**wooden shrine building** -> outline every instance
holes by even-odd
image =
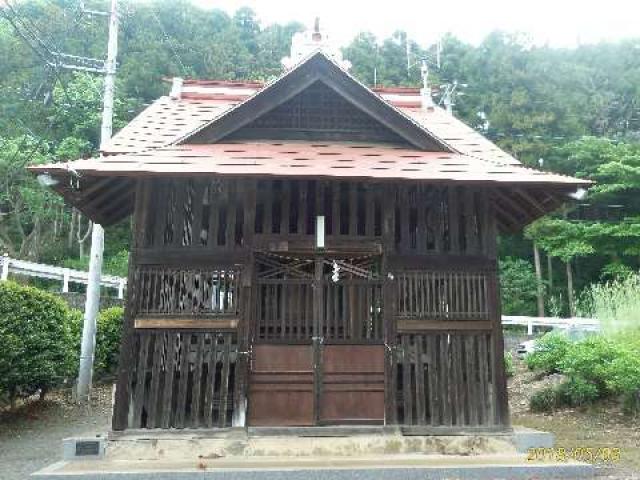
[[[350,424],[399,425],[407,432],[495,431],[509,428],[496,257],[497,233],[514,231],[557,207],[584,182],[528,168],[431,102],[428,92],[406,88],[370,89],[357,81],[331,57],[317,49],[270,84],[189,80],[175,83],[171,95],[157,100],[114,137],[100,158],[31,167],[32,172],[49,175],[56,190],[91,219],[107,227],[133,215],[133,237],[113,429],[223,428],[233,426],[314,426]]]

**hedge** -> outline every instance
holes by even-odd
[[[44,392],[65,380],[74,369],[73,332],[70,311],[66,303],[58,297],[32,287],[25,286],[9,281],[0,282],[0,390],[9,397],[12,407],[17,396],[28,396],[40,389]]]

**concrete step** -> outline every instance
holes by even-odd
[[[280,456],[203,458],[198,461],[131,461],[107,459],[86,461],[77,460],[56,463],[34,474],[34,480],[201,480],[205,479],[226,480],[404,480],[458,479],[499,480],[568,478],[575,479],[593,478],[596,470],[592,465],[574,462],[559,463],[545,462],[527,462],[526,454],[458,456],[460,455],[400,454],[395,455],[358,456],[288,457]]]

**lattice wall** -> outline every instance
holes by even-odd
[[[398,421],[403,425],[450,426],[493,426],[499,424],[497,407],[493,337],[491,333],[469,333],[401,334],[398,339],[398,347],[396,351]]]
[[[233,411],[238,348],[236,335],[232,333],[197,332],[174,330],[136,332],[134,345],[137,361],[131,373],[129,412],[129,428],[206,428],[231,426]]]
[[[472,188],[435,186],[399,186],[389,189],[383,184],[341,181],[333,182],[310,180],[260,180],[254,183],[231,180],[158,180],[151,214],[147,223],[145,246],[161,249],[185,248],[219,250],[242,249],[248,247],[246,239],[251,235],[255,238],[279,236],[283,239],[307,237],[313,241],[318,214],[325,216],[325,234],[328,238],[379,239],[383,236],[383,218],[385,209],[390,207],[393,220],[392,233],[395,251],[405,254],[484,254],[492,248],[494,240],[487,191]]]

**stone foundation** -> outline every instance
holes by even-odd
[[[448,436],[418,435],[404,436],[398,431],[385,431],[378,433],[367,433],[338,436],[313,436],[309,434],[271,435],[267,436],[247,434],[245,430],[231,430],[210,435],[195,432],[127,433],[110,435],[107,446],[107,458],[114,460],[161,461],[175,461],[211,459],[234,457],[324,457],[373,455],[418,454],[462,455],[466,456],[496,454],[516,454],[514,434],[477,434]]]

